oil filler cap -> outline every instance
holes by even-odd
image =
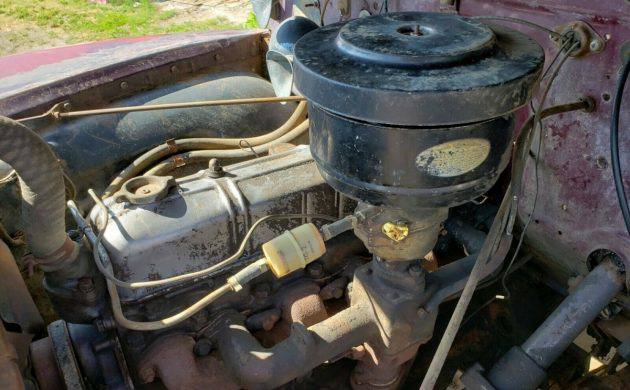
[[[511,29],[451,14],[412,12],[401,12],[361,18],[322,27],[303,36],[295,45],[295,85],[311,102],[337,114],[374,123],[415,126],[432,126],[475,122],[507,114],[524,105],[530,99],[533,85],[540,75],[545,55],[537,43],[525,35]]]
[[[120,195],[132,204],[139,205],[149,204],[157,201],[165,197],[168,193],[169,189],[175,185],[175,179],[171,176],[139,176],[128,180],[121,188]]]

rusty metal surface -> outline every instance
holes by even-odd
[[[273,346],[290,336],[292,323],[300,323],[307,327],[325,320],[329,315],[320,294],[320,287],[314,282],[307,280],[300,280],[282,289],[278,294],[275,300],[275,304],[281,315],[280,321],[274,322],[274,326],[266,332],[261,332],[256,335],[263,346]],[[274,319],[274,313],[269,313],[272,317],[267,319],[267,321]],[[249,328],[250,318],[245,321]]]
[[[214,62],[222,62],[221,54],[225,49],[232,50],[241,42],[252,43],[247,45],[248,50],[240,49],[249,57],[260,56],[260,37],[266,30],[229,30],[128,38],[42,50],[0,58],[0,112],[7,117],[30,111],[35,107],[47,107],[79,92],[98,87],[129,76],[184,60],[191,60],[204,55],[217,53],[216,60],[206,62],[201,68],[208,67]],[[193,70],[180,65],[181,74],[189,73]],[[179,73],[172,70],[167,69],[165,73]]]
[[[319,294],[322,300],[341,299],[344,295],[345,291],[348,284],[348,280],[344,275],[334,280],[322,287]]]
[[[31,344],[30,349],[31,359],[34,373],[41,390],[61,390],[65,388],[64,384],[57,366],[51,338],[47,337],[36,341]]]
[[[388,265],[375,260],[356,269],[350,296],[350,306],[323,320],[309,326],[301,322],[293,322],[288,331],[288,337],[270,347],[256,339],[243,325],[244,318],[241,314],[226,312],[214,321],[215,328],[211,334],[228,369],[240,385],[246,388],[271,389],[304,375],[315,367],[327,361],[331,363],[349,355],[366,361],[359,366],[364,371],[356,376],[354,383],[355,388],[393,388],[404,379],[405,363],[412,359],[418,346],[431,338],[437,312],[429,313],[425,310],[418,310],[435,291],[435,285],[425,288],[418,273],[408,271],[409,263],[395,262]],[[313,321],[312,309],[323,305],[316,285],[300,282],[292,293],[287,294],[290,307],[283,310],[283,321],[303,317],[305,321]],[[369,354],[355,347],[361,346],[374,351]],[[313,296],[318,297],[319,301],[315,306]],[[294,310],[296,305],[301,306],[299,311]],[[303,300],[302,296],[311,298]]]
[[[18,390],[24,387],[23,381],[19,366],[19,360],[18,355],[14,347],[7,337],[7,333],[2,323],[0,321],[0,388],[10,390]]]
[[[6,336],[8,340],[13,346],[17,354],[18,358],[18,365],[21,370],[25,370],[28,366],[29,350],[30,345],[33,339],[33,334],[24,333],[6,332]]]
[[[313,282],[306,281],[286,287],[281,293],[279,301],[279,306],[282,311],[282,319],[290,323],[300,322],[308,327],[324,320],[328,317],[328,314],[322,300],[319,295],[320,289],[318,285]]]
[[[66,388],[73,389],[84,389],[85,385],[83,379],[76,357],[65,321],[59,320],[50,324],[47,329],[52,344],[52,348],[57,366],[61,375],[62,380]]]
[[[483,0],[466,0],[461,2],[460,12],[465,15],[498,15],[522,18],[550,27],[576,20],[583,20],[608,41],[601,53],[567,62],[557,78],[547,100],[549,105],[562,104],[581,96],[592,96],[596,102],[596,110],[592,113],[574,112],[548,118],[544,122],[544,148],[539,165],[539,197],[533,221],[528,230],[527,241],[538,253],[551,260],[567,274],[587,273],[587,256],[597,249],[610,249],[630,263],[630,238],[625,231],[614,188],[609,157],[609,127],[614,87],[621,64],[620,54],[621,46],[630,40],[630,15],[627,2],[612,1],[594,2],[586,0],[563,1],[559,0],[498,2]],[[520,206],[521,218],[526,219],[534,198],[534,160],[530,158],[527,165],[523,198]],[[532,35],[544,46],[548,60],[554,56],[557,49],[543,33],[512,24],[511,26]],[[620,139],[622,166],[630,165],[630,134],[622,132]],[[621,113],[630,113],[630,100],[625,99]],[[626,183],[630,183],[630,171],[626,170],[624,176]]]
[[[409,362],[414,358],[417,352],[419,344],[415,342],[404,349],[393,354],[389,354],[387,350],[380,345],[373,346],[368,343],[364,343],[364,348],[366,352],[359,361],[352,373],[351,380],[351,385],[354,390],[394,390],[398,388],[405,378]]]
[[[164,386],[170,390],[183,389],[198,390],[213,389],[236,390],[240,388],[234,383],[226,371],[221,361],[215,355],[195,356],[194,350],[195,341],[191,336],[175,334],[158,339],[147,351],[143,359],[138,366],[138,372],[143,383],[150,383],[159,378]]]
[[[33,333],[43,330],[44,322],[28,290],[12,254],[6,244],[0,240],[0,317],[4,322],[18,324],[23,331]]]
[[[337,359],[345,354],[353,347],[361,344],[367,339],[372,339],[378,332],[371,322],[369,311],[366,307],[352,306],[307,329],[302,323],[295,323],[288,338],[270,348],[263,347],[242,325],[243,318],[238,313],[226,313],[217,321],[218,331],[214,338],[227,368],[242,387],[250,389],[270,389],[275,388],[305,374],[323,362]]]

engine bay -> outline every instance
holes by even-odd
[[[46,98],[0,117],[0,229],[0,298],[0,387],[10,389],[445,389],[621,389],[630,386],[629,232],[625,230],[622,164],[629,160],[622,151],[630,142],[623,125],[630,107],[621,97],[630,64],[628,10],[622,11],[614,33],[585,17],[593,10],[576,7],[570,12],[549,0],[547,29],[533,22],[537,14],[524,4],[500,4],[491,16],[490,1],[438,1],[440,6],[334,1],[308,6],[298,1],[280,11],[278,1],[252,1],[260,25],[270,29],[218,39],[202,47],[210,52],[138,71],[131,77],[87,88],[49,104]],[[603,79],[598,90],[583,70],[594,68]],[[514,6],[518,17],[503,16]],[[604,83],[618,82],[616,92]]]

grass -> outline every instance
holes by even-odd
[[[41,42],[40,46],[55,46],[57,42],[65,44],[93,41],[132,36],[138,36],[178,32],[229,29],[256,28],[256,21],[251,12],[246,22],[240,25],[221,17],[201,20],[187,20],[175,11],[162,11],[153,3],[148,0],[111,0],[106,4],[97,4],[84,0],[0,0],[0,55],[5,55],[20,50],[21,45],[29,49]]]

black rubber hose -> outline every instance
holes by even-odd
[[[611,118],[610,133],[611,163],[613,171],[613,177],[616,191],[626,228],[630,235],[630,211],[627,200],[624,187],[620,164],[618,138],[620,113],[623,94],[625,86],[630,70],[630,59],[629,57],[623,68],[617,83],[616,91],[613,103],[613,110]]]
[[[0,116],[0,159],[10,165],[16,172],[19,179],[22,198],[22,216],[25,222],[25,234],[31,251],[35,258],[46,258],[60,250],[66,241],[65,220],[65,189],[62,169],[59,162],[50,147],[39,135],[20,123],[9,118]]]

